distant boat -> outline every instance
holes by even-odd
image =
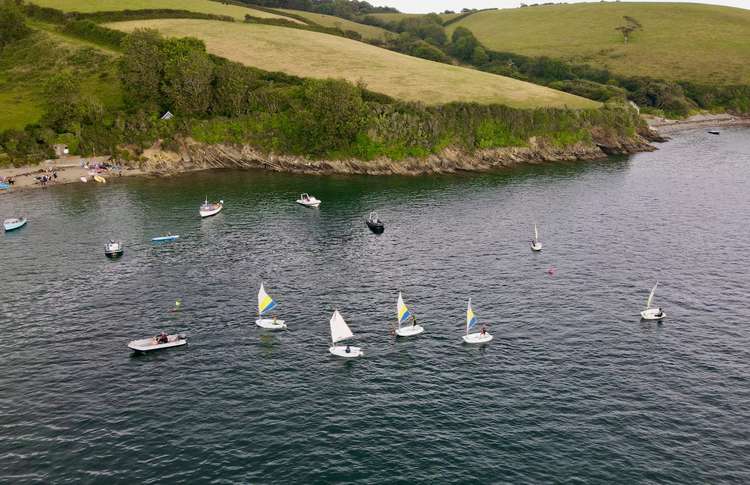
[[[404,337],[416,336],[424,332],[424,328],[416,323],[416,319],[404,303],[401,292],[399,292],[397,302],[397,315],[398,327],[395,332],[397,336]],[[411,317],[412,321],[412,325],[401,326],[407,322]]]
[[[258,295],[258,314],[259,318],[255,321],[259,327],[270,330],[284,330],[288,328],[283,319],[282,321],[274,317],[270,319],[266,318],[262,318],[262,316],[275,308],[277,304],[265,291],[263,283],[261,285]]]
[[[642,318],[645,320],[660,320],[666,317],[666,315],[661,308],[651,308],[651,306],[655,292],[658,286],[658,280],[650,293],[646,303],[646,308],[641,313]]]
[[[378,216],[377,212],[371,211],[366,221],[367,226],[373,233],[378,234],[382,234],[384,231],[384,224]]]
[[[93,177],[96,182],[104,184],[108,181],[102,176],[98,175],[94,175]]]
[[[4,220],[3,224],[5,232],[8,232],[19,229],[27,224],[27,219],[23,217],[19,218],[11,218]]]
[[[708,130],[708,133],[714,135],[719,135],[720,133],[720,131],[718,130]]]
[[[315,197],[310,195],[306,193],[302,193],[297,201],[297,203],[307,207],[319,207],[321,201]]]
[[[0,183],[0,190],[10,190],[11,186],[9,184],[5,183]]]
[[[80,179],[81,182],[86,183],[88,182],[88,180],[85,176],[81,176]]]
[[[537,225],[535,223],[534,226],[534,238],[531,242],[531,247],[532,251],[538,252],[542,250],[542,244],[539,240]]]
[[[105,255],[110,258],[114,259],[122,256],[124,251],[122,242],[118,241],[110,240],[105,245]]]
[[[336,343],[353,337],[353,334],[341,315],[338,310],[336,310],[330,320],[330,325],[332,345],[329,349],[330,353],[338,357],[349,358],[359,357],[363,356],[363,352],[360,347],[347,346],[336,346]]]
[[[175,347],[182,346],[187,344],[187,337],[181,334],[173,335],[169,335],[162,333],[161,335],[144,339],[134,340],[128,343],[128,348],[134,351],[143,353],[158,350]]]
[[[471,299],[469,299],[467,308],[466,321],[466,334],[462,337],[465,343],[474,344],[481,344],[489,342],[493,339],[493,336],[488,333],[483,327],[481,332],[469,333],[471,329],[477,325],[477,319],[472,309],[471,303]]]
[[[205,201],[200,207],[199,212],[201,217],[204,218],[212,216],[218,214],[223,208],[223,200],[221,200],[217,203],[208,203],[207,196]]]
[[[165,236],[155,237],[150,240],[153,242],[164,242],[173,241],[178,239],[181,237],[178,235],[169,235]]]

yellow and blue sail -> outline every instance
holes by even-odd
[[[258,307],[259,315],[262,315],[275,308],[277,304],[266,292],[263,285],[262,283],[258,296]]]
[[[477,323],[477,319],[472,309],[471,304],[471,300],[469,300],[467,311],[466,319],[467,321],[467,330],[473,328]]]
[[[411,317],[411,313],[407,307],[404,303],[400,292],[399,294],[397,305],[397,311],[398,323],[401,324],[408,320]]]

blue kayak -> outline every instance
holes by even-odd
[[[27,222],[27,218],[12,218],[10,219],[6,219],[3,224],[5,231],[7,232],[18,229],[24,226]]]
[[[12,187],[9,184],[5,183],[0,183],[0,190],[8,190]]]
[[[150,240],[153,242],[160,242],[173,241],[179,239],[180,235],[171,235],[167,236],[155,237]]]

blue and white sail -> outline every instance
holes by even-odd
[[[258,295],[258,312],[259,316],[261,316],[275,308],[277,304],[266,292],[262,282]]]
[[[467,308],[466,319],[466,331],[467,336],[471,328],[477,325],[477,319],[472,309],[471,303],[471,299],[469,299]]]
[[[404,303],[401,292],[399,292],[397,303],[397,316],[399,328],[400,328],[402,324],[408,320],[412,315],[410,311]]]

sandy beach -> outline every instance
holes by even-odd
[[[81,177],[87,178],[88,183],[96,183],[91,174],[91,169],[81,165],[83,160],[91,166],[108,162],[110,156],[101,156],[99,157],[90,157],[83,159],[79,157],[69,157],[53,160],[46,160],[38,165],[7,168],[0,169],[0,180],[6,181],[10,177],[15,181],[10,190],[0,190],[0,194],[7,193],[18,190],[70,183],[83,183]],[[141,175],[145,172],[135,169],[124,168],[120,170],[105,170],[98,174],[106,179],[123,176]],[[46,176],[51,178],[44,186],[37,177]]]

